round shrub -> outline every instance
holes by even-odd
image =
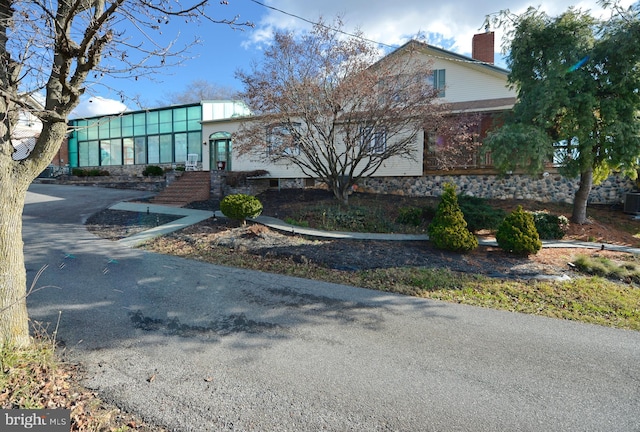
[[[542,243],[534,223],[533,216],[529,213],[524,211],[520,205],[516,210],[509,214],[500,225],[496,233],[496,239],[499,246],[505,251],[519,255],[526,256],[537,253],[542,248]]]
[[[150,166],[146,166],[142,173],[145,176],[160,176],[164,175],[164,171],[162,167],[153,165],[148,165]]]
[[[260,201],[256,197],[243,194],[235,194],[224,197],[220,204],[220,210],[228,218],[244,222],[248,218],[255,218],[261,214],[263,207]]]
[[[562,239],[564,236],[569,224],[568,219],[564,216],[559,216],[551,214],[545,211],[537,211],[532,213],[533,218],[536,229],[541,239],[545,240]]]
[[[435,247],[456,252],[465,252],[475,249],[478,245],[478,239],[468,230],[466,221],[458,203],[454,185],[450,184],[446,184],[434,218],[428,228],[429,236]]]

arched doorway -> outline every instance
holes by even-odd
[[[209,142],[211,150],[210,154],[211,160],[211,169],[214,170],[219,169],[228,170],[232,170],[231,161],[231,134],[227,132],[215,132],[209,136]]]

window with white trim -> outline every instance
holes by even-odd
[[[446,73],[445,69],[437,69],[432,71],[432,73],[428,79],[430,84],[434,89],[439,90],[438,97],[445,97],[446,77]]]
[[[387,137],[386,128],[382,127],[363,127],[361,132],[362,142],[362,146],[366,149],[368,154],[380,154],[386,152],[386,145]]]

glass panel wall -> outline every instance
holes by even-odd
[[[202,149],[201,124],[202,109],[199,103],[190,105],[126,113],[116,116],[109,116],[75,120],[70,121],[69,145],[74,147],[73,156],[69,162],[72,167],[145,164],[156,164],[185,163],[188,153],[198,154],[201,161]]]

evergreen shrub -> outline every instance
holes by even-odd
[[[429,236],[435,247],[442,249],[458,252],[465,252],[475,249],[478,245],[478,239],[468,230],[466,221],[458,203],[455,184],[445,184],[443,193],[434,218],[428,228]]]
[[[147,166],[146,166],[142,173],[145,176],[160,176],[164,175],[164,171],[162,167],[153,165],[149,165]]]
[[[496,233],[496,239],[499,246],[506,251],[518,255],[526,256],[537,253],[541,249],[542,245],[540,238],[535,226],[533,216],[529,213],[524,211],[520,205],[516,210],[509,214],[500,225]]]
[[[466,196],[463,195],[459,197],[459,204],[465,219],[468,225],[468,229],[472,232],[476,232],[484,229],[492,231],[495,231],[506,216],[506,212],[504,210],[497,208],[491,206],[485,198]]]
[[[532,213],[536,229],[541,239],[545,240],[562,239],[564,236],[569,224],[569,222],[567,218],[563,216],[559,216],[551,214],[545,211],[537,211]]]
[[[244,223],[247,218],[254,218],[260,215],[263,209],[263,206],[259,199],[253,196],[242,194],[234,194],[225,196],[220,203],[220,210],[228,218],[241,221]]]
[[[419,208],[415,207],[400,207],[399,210],[398,216],[395,222],[406,225],[420,226],[423,220],[423,210]]]

